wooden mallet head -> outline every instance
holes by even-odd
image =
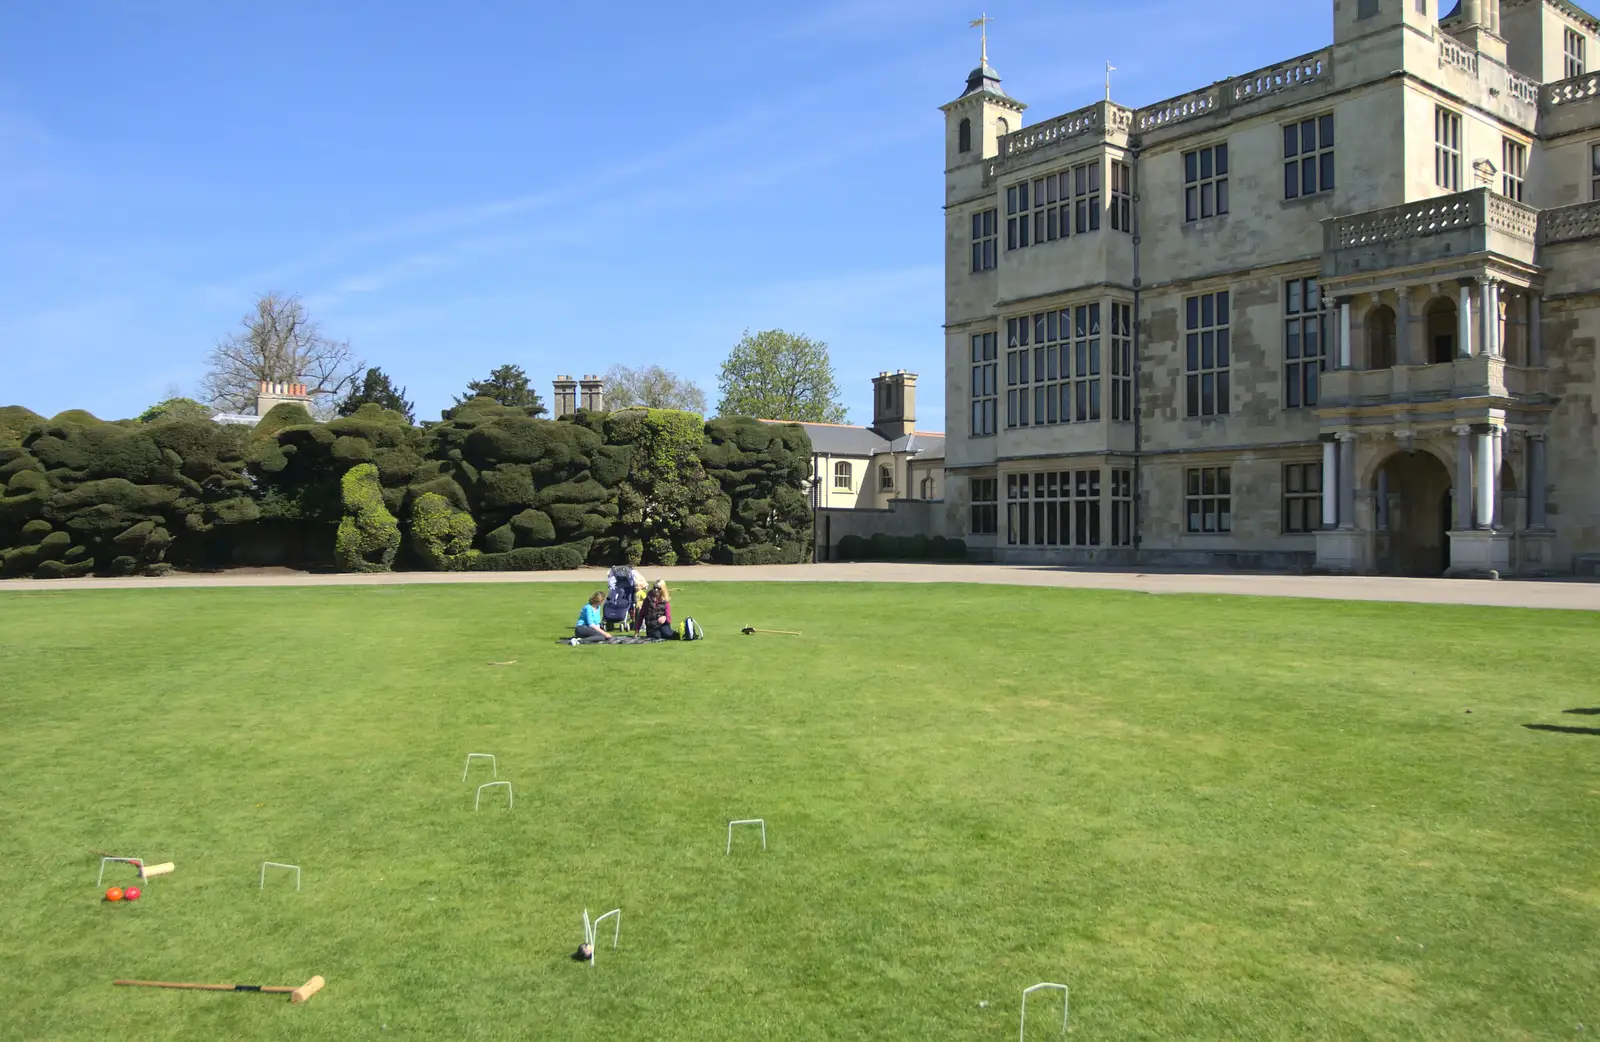
[[[303,1003],[323,988],[325,984],[324,978],[319,975],[315,975],[303,985],[294,989],[290,993],[290,1001],[294,1004]]]

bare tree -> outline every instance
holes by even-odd
[[[297,296],[269,292],[258,299],[253,312],[241,319],[242,328],[217,342],[209,358],[209,368],[200,386],[212,407],[240,412],[253,405],[262,381],[303,383],[315,400],[314,414],[332,416],[339,397],[347,393],[365,371],[365,362],[355,355],[348,341],[336,341],[325,336]]]
[[[614,364],[605,375],[605,397],[611,409],[634,406],[688,411],[703,415],[706,411],[706,398],[703,390],[691,381],[656,365],[636,369]]]

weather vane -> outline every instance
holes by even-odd
[[[973,27],[979,27],[981,31],[981,64],[987,65],[987,25],[993,21],[985,13],[978,19],[974,20],[969,24]]]
[[[1106,101],[1111,101],[1111,73],[1119,70],[1108,61],[1106,63],[1106,77],[1105,81]]]

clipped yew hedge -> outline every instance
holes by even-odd
[[[78,409],[47,419],[19,406],[0,407],[0,576],[50,577],[268,565],[345,570],[498,570],[571,569],[585,564],[782,563],[809,560],[812,519],[804,491],[811,446],[802,428],[731,417],[712,420],[669,410],[630,409],[547,421],[485,398],[455,408],[448,420],[419,429],[399,414],[368,404],[349,417],[319,423],[299,405],[279,404],[253,427],[221,425],[180,412],[153,411],[151,422],[106,422]]]

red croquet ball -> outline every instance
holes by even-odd
[[[113,902],[121,901],[124,896],[124,892],[122,888],[118,887],[111,887],[106,891],[105,900]]]
[[[137,887],[129,887],[124,890],[123,895],[124,899],[130,901],[138,900],[141,895],[141,890]]]

